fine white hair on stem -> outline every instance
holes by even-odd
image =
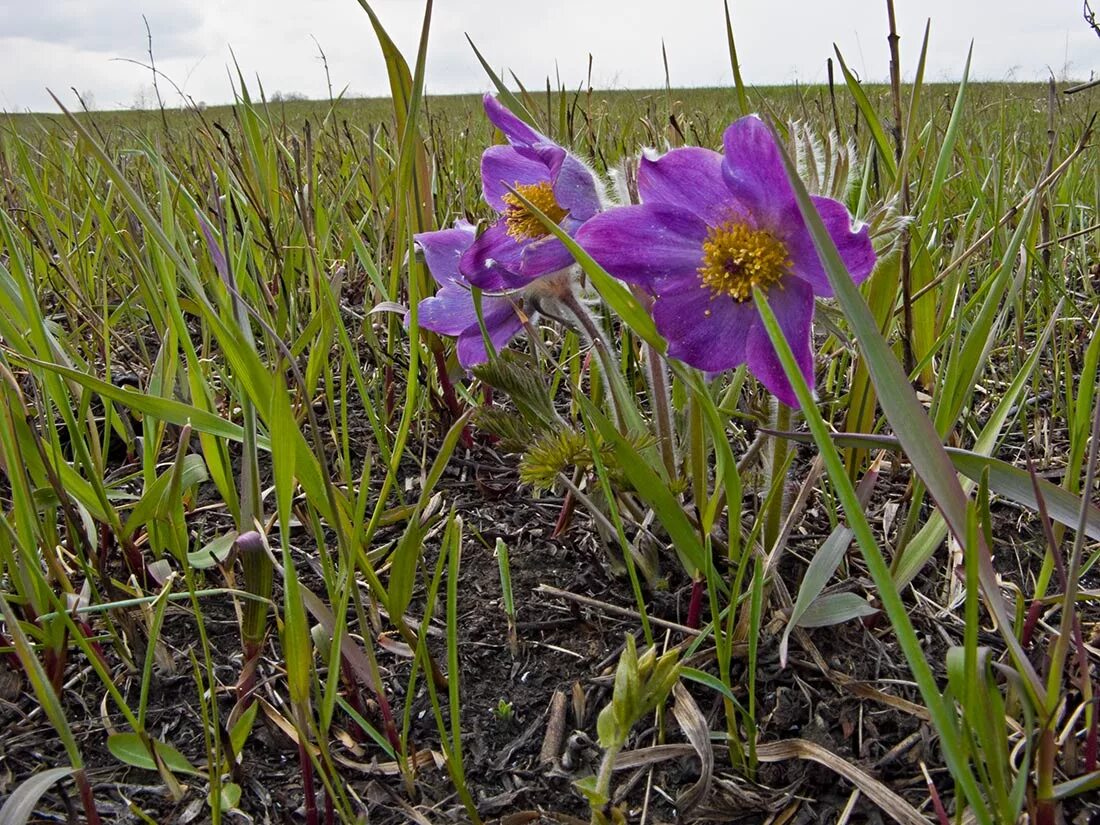
[[[608,169],[608,174],[611,184],[610,189],[612,202],[616,205],[622,205],[630,203],[628,186],[627,182],[628,178],[625,168],[619,168],[624,166],[629,161],[623,160],[619,166]]]
[[[643,148],[640,153],[625,157],[615,166],[607,170],[612,183],[612,196],[616,205],[628,205],[640,203],[638,192],[638,172],[642,158],[649,160],[656,160],[663,154],[654,148]]]
[[[856,181],[852,171],[858,168],[858,155],[854,141],[841,139],[834,129],[830,129],[824,139],[814,130],[802,121],[790,121],[789,126],[789,142],[790,152],[795,159],[800,176],[811,194],[823,195],[844,201],[851,192]]]

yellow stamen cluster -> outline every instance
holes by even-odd
[[[703,247],[703,263],[698,270],[703,286],[712,290],[715,296],[725,294],[740,302],[751,299],[753,286],[767,288],[781,280],[790,270],[792,263],[785,245],[766,230],[757,230],[740,223],[729,221],[717,227],[710,227]]]
[[[510,192],[501,196],[505,204],[504,216],[508,235],[518,241],[544,237],[549,233],[536,215],[532,214],[519,198]],[[516,184],[514,189],[557,224],[569,213],[556,202],[551,184],[546,181],[534,184]]]

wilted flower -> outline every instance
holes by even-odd
[[[637,179],[642,205],[619,207],[592,218],[578,233],[577,240],[605,268],[619,279],[645,287],[654,297],[653,314],[658,329],[669,342],[668,355],[704,371],[719,372],[745,363],[759,381],[786,405],[796,405],[796,398],[753,302],[753,288],[763,289],[808,383],[813,384],[811,329],[815,296],[829,297],[833,293],[798,207],[772,132],[758,117],[744,117],[729,126],[724,135],[725,155],[703,148],[679,148],[657,158],[642,157]],[[844,203],[817,195],[812,199],[852,278],[859,284],[871,274],[876,258],[866,225],[855,227]]]
[[[519,193],[571,235],[602,208],[599,182],[595,174],[579,159],[520,120],[491,95],[484,97],[485,111],[490,120],[506,137],[508,144],[489,147],[482,155],[481,168],[484,199],[499,213],[499,219],[476,239],[461,258],[460,270],[470,283],[488,291],[522,288],[541,276],[567,268],[573,263],[572,256],[561,242],[554,238],[511,190]]]
[[[418,306],[418,318],[420,326],[444,335],[457,337],[457,353],[459,362],[465,369],[485,362],[488,358],[470,286],[459,270],[459,261],[474,242],[476,233],[474,226],[464,221],[457,221],[454,228],[414,235],[415,242],[423,252],[429,271],[440,287],[435,295],[421,301]],[[483,295],[481,302],[482,316],[488,336],[496,348],[501,348],[523,329],[523,321],[519,311],[522,301],[520,296],[497,296]]]

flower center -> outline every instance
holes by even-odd
[[[726,294],[740,303],[751,298],[753,287],[767,288],[781,280],[790,270],[792,263],[786,246],[767,231],[753,229],[741,223],[730,221],[715,227],[710,227],[703,245],[703,263],[698,270],[703,286],[711,289],[715,296]]]
[[[526,205],[514,194],[510,192],[501,196],[505,204],[504,216],[508,235],[518,241],[543,237],[549,234],[540,219],[529,211]],[[569,213],[557,203],[549,181],[532,184],[516,184],[514,189],[555,223],[559,223]]]

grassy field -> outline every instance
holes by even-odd
[[[791,412],[744,367],[705,377],[665,353],[644,301],[581,253],[587,323],[550,304],[509,349],[469,372],[458,365],[453,342],[402,315],[437,289],[411,236],[466,220],[491,222],[478,171],[483,149],[500,142],[476,96],[422,97],[418,71],[384,42],[395,99],[269,103],[242,84],[234,106],[185,111],[18,115],[0,122],[0,797],[0,822],[531,822],[719,820],[1051,823],[1100,817],[1096,675],[1100,646],[1096,456],[1100,436],[1100,157],[1092,129],[1100,91],[966,82],[862,87],[837,64],[835,86],[632,91],[514,89],[501,99],[604,176],[628,181],[644,148],[720,147],[728,124],[750,111],[774,123],[801,164],[804,185],[833,193],[872,228],[879,262],[858,290],[839,260],[823,259],[837,297],[819,301],[813,341],[816,399]],[[819,136],[826,152],[814,160],[796,135]]]

